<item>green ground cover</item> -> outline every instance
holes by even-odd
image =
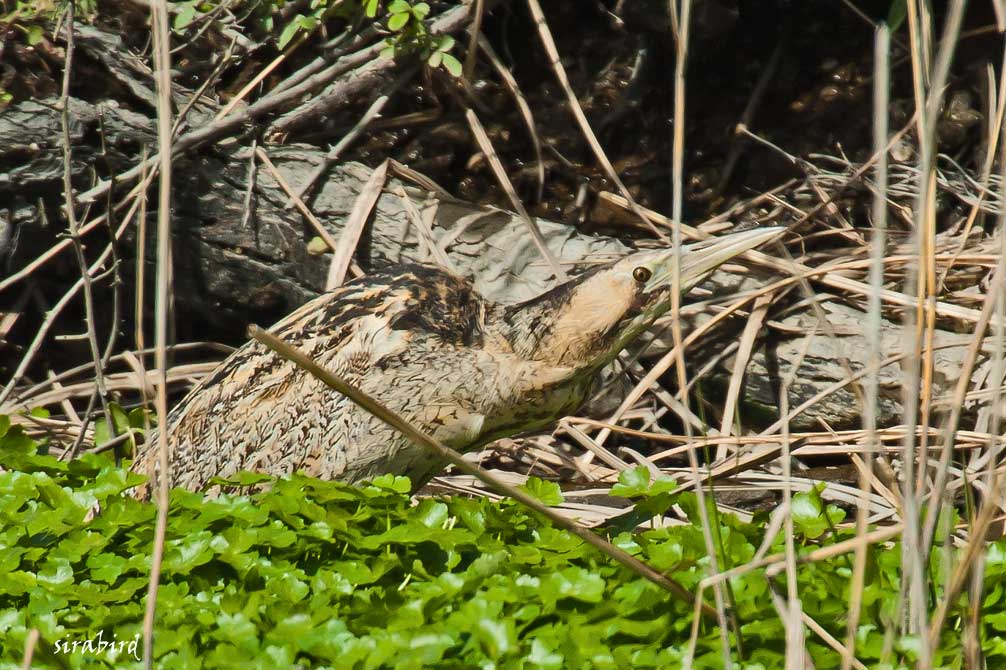
[[[208,499],[184,490],[172,491],[154,649],[157,668],[678,668],[687,652],[693,609],[514,503],[456,498],[409,500],[407,480],[388,478],[357,488],[295,476],[275,481],[270,491]],[[30,628],[40,630],[32,668],[139,668],[126,645],[141,633],[154,535],[155,506],[121,494],[141,479],[96,454],[66,464],[38,452],[38,445],[0,417],[0,645],[0,668],[20,668]],[[643,469],[627,472],[613,493],[636,499],[635,515],[648,515],[678,503],[694,523],[631,533],[632,513],[605,530],[612,541],[693,590],[710,566],[692,494],[675,494],[666,481],[651,482]],[[871,668],[913,667],[914,639],[884,635],[899,618],[900,546],[894,542],[870,551],[856,657]],[[772,588],[785,597],[785,580],[756,569],[730,581],[743,656],[733,635],[735,668],[784,668],[785,630],[771,600]],[[851,556],[843,555],[798,567],[799,590],[805,612],[841,640],[845,635]],[[981,642],[990,665],[1005,662],[1006,541],[999,540],[986,548]],[[853,536],[835,528],[843,514],[811,492],[795,500],[796,542],[800,553]],[[721,567],[744,565],[762,542],[766,520],[745,523],[724,515],[716,516]],[[967,603],[963,598],[949,621],[935,662],[941,667],[962,667],[961,626]],[[693,668],[722,668],[720,635],[713,620],[700,626]],[[806,641],[817,669],[838,667],[839,656],[810,631]],[[953,551],[942,548],[930,559],[935,603]],[[73,642],[99,639],[123,648],[119,654],[66,650]],[[555,484],[532,480],[528,488],[551,504],[562,498]],[[262,481],[247,474],[242,483]],[[781,538],[770,551],[783,551]]]

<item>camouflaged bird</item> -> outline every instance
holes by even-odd
[[[270,331],[376,399],[421,430],[459,452],[470,451],[502,437],[541,428],[574,411],[585,401],[599,370],[670,307],[674,258],[673,250],[640,251],[608,265],[595,267],[530,301],[508,307],[494,303],[478,294],[469,280],[440,269],[421,265],[402,266],[360,278],[310,301],[273,326]],[[229,477],[244,469],[278,476],[299,471],[318,478],[357,482],[385,473],[409,476],[416,489],[438,473],[446,464],[302,369],[252,340],[234,352],[175,407],[167,420],[172,484],[200,490],[214,477]],[[781,234],[779,228],[740,232],[681,250],[680,287],[686,292],[722,263]],[[151,475],[157,459],[157,440],[151,438],[139,453],[133,470]],[[150,482],[136,492],[141,498],[150,495]]]

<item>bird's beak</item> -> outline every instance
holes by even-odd
[[[722,264],[743,253],[779,237],[787,230],[783,227],[770,227],[740,232],[682,247],[680,255],[681,269],[679,280],[682,294],[698,284],[711,272]],[[675,256],[674,249],[660,251],[649,265],[652,273],[646,287],[647,293],[668,288],[673,284]]]

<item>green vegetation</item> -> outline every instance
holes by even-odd
[[[451,51],[455,43],[454,38],[446,35],[436,36],[429,33],[425,22],[432,8],[425,2],[410,2],[406,0],[390,0],[386,3],[381,0],[313,0],[300,11],[284,18],[278,13],[287,3],[283,0],[242,0],[224,3],[219,0],[186,0],[171,4],[171,24],[177,40],[184,40],[205,29],[208,22],[227,20],[228,25],[250,36],[271,38],[280,50],[286,49],[295,39],[309,36],[326,23],[330,30],[337,26],[358,28],[366,23],[376,22],[380,32],[386,34],[381,57],[392,58],[415,53],[432,68],[442,67],[456,77],[461,74],[461,64]],[[8,25],[23,33],[28,44],[34,45],[41,41],[46,33],[45,25],[56,20],[66,9],[66,0],[46,0],[42,2],[23,0],[15,0],[10,8],[7,3],[0,4],[0,25]],[[93,19],[98,12],[96,0],[85,0],[76,4],[77,16],[87,20]],[[228,19],[228,15],[240,17],[238,22]]]
[[[243,2],[227,4],[231,11],[246,16],[245,31],[259,31],[275,36],[276,47],[286,49],[295,39],[308,36],[334,18],[346,26],[375,21],[380,30],[388,35],[384,41],[383,57],[393,58],[408,53],[418,53],[430,67],[442,67],[457,77],[461,72],[461,64],[450,52],[455,40],[448,36],[434,36],[429,33],[424,22],[432,8],[425,2],[410,2],[406,0],[391,0],[385,3],[380,0],[352,0],[348,2],[329,0],[314,0],[302,10],[285,19],[277,20],[278,12],[286,3],[281,0],[247,0]],[[216,19],[224,5],[217,0],[188,0],[174,4],[172,27],[180,37],[195,32],[206,21]]]
[[[270,491],[208,499],[180,489],[172,492],[155,641],[158,668],[483,668],[678,668],[688,646],[693,609],[515,504],[458,498],[409,501],[407,480],[388,477],[358,488],[295,476],[275,481]],[[119,668],[140,666],[126,649],[113,660],[108,654],[61,653],[75,640],[133,641],[141,631],[156,507],[121,494],[143,479],[92,453],[68,464],[38,453],[38,445],[0,417],[0,648],[0,668],[19,668],[30,628],[41,631],[32,667]],[[912,667],[912,639],[885,641],[884,632],[899,615],[900,547],[896,544],[871,551],[857,656],[872,668]],[[784,627],[771,603],[771,588],[785,594],[784,577],[772,581],[759,569],[730,581],[745,657],[734,667],[771,670],[784,667]],[[608,528],[614,542],[695,591],[709,568],[700,527],[695,523],[634,533]],[[805,612],[841,640],[844,636],[851,556],[799,565],[799,588]],[[987,548],[981,639],[991,667],[1006,658],[1004,595],[1006,588],[1006,542],[1000,540]],[[798,552],[851,537],[851,531],[835,530],[843,514],[814,493],[800,496],[794,506]],[[677,504],[695,519],[695,498],[638,469],[625,473],[613,493],[637,499],[636,512],[646,516]],[[749,562],[762,541],[765,523],[747,524],[723,515],[716,517],[722,567]],[[960,633],[964,600],[950,619],[936,662],[939,667],[961,668]],[[694,668],[722,667],[719,633],[709,620],[701,625]],[[807,643],[817,668],[838,668],[838,654],[809,632]],[[532,479],[527,489],[552,505],[562,500],[556,485]],[[933,583],[940,584],[948,551],[932,558]],[[245,473],[231,484],[259,485],[265,478]],[[778,538],[771,552],[783,550]]]
[[[29,45],[35,45],[41,41],[45,32],[43,23],[52,21],[65,12],[68,6],[67,0],[0,0],[0,25],[9,26],[26,34]],[[97,15],[97,0],[76,0],[74,6],[75,13],[79,20],[91,20]]]

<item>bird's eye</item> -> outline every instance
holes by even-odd
[[[633,270],[633,278],[638,282],[643,283],[647,281],[651,278],[652,274],[651,270],[645,267],[641,266],[637,267]]]

